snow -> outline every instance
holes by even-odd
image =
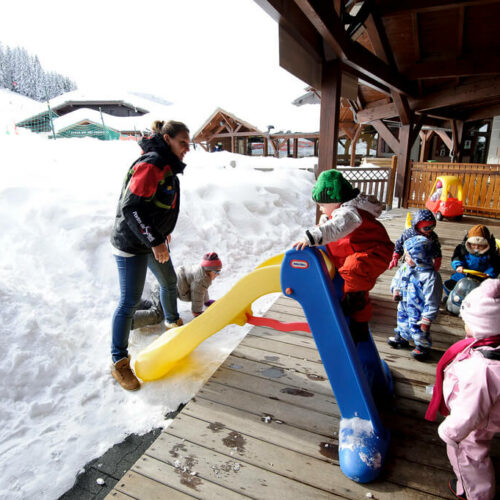
[[[136,393],[125,392],[110,376],[110,322],[118,297],[118,279],[109,241],[118,196],[125,173],[140,151],[136,143],[117,141],[104,142],[90,138],[52,140],[20,128],[17,134],[5,134],[6,117],[18,120],[25,116],[24,106],[10,103],[14,96],[0,92],[0,163],[2,167],[0,241],[2,256],[0,263],[0,343],[3,356],[0,371],[3,389],[0,395],[0,499],[55,499],[71,487],[82,466],[131,433],[143,433],[165,424],[164,415],[193,397],[250,328],[231,325],[201,344],[189,358],[188,367],[159,381],[147,383]],[[186,156],[187,169],[181,179],[181,213],[171,244],[174,265],[197,263],[206,251],[217,251],[223,262],[223,271],[209,291],[214,298],[220,297],[264,259],[288,249],[314,218],[315,208],[310,198],[314,175],[309,171],[318,158],[291,159],[253,158],[223,152],[207,154],[199,148]],[[133,358],[162,332],[161,326],[132,332],[129,349]],[[277,295],[270,295],[254,303],[254,314],[262,315]],[[178,302],[183,321],[191,321],[190,304]]]

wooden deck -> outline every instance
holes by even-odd
[[[222,499],[245,498],[268,499],[315,499],[332,498],[419,499],[451,498],[447,485],[452,474],[444,446],[436,434],[437,423],[426,422],[423,418],[430,397],[425,387],[434,383],[436,363],[444,349],[464,336],[462,320],[442,311],[432,328],[433,350],[432,361],[424,363],[413,360],[408,351],[391,349],[385,342],[395,326],[396,306],[389,293],[389,283],[395,271],[387,271],[379,280],[373,292],[374,312],[371,330],[381,356],[389,364],[395,383],[395,396],[392,407],[383,416],[392,434],[391,446],[383,472],[375,482],[362,485],[347,479],[339,469],[337,436],[340,414],[312,337],[305,333],[285,333],[255,326],[208,382],[118,483],[107,499],[172,499],[191,498]],[[466,217],[461,223],[439,222],[437,229],[443,249],[443,280],[451,275],[449,265],[452,252],[468,228],[477,223],[485,223],[500,237],[500,221]],[[303,311],[296,301],[280,296],[266,315],[284,321],[304,321]],[[395,242],[404,227],[405,211],[393,210],[383,222]],[[492,452],[496,469],[500,470],[500,439],[493,443]]]

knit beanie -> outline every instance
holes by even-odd
[[[205,270],[210,271],[220,271],[222,267],[222,264],[216,252],[209,252],[204,255],[202,260],[201,265]]]
[[[489,249],[489,242],[491,235],[487,227],[483,225],[476,225],[471,228],[467,234],[466,248],[469,253],[475,253],[471,246],[469,245],[473,244],[482,245],[486,245],[486,248],[476,253],[482,254],[486,253]]]
[[[359,189],[353,187],[343,176],[338,170],[332,169],[327,171],[323,171],[318,178],[312,192],[312,197],[315,202],[320,203],[343,203],[353,199],[360,193]]]
[[[472,290],[465,298],[462,303],[460,310],[460,315],[474,337],[480,339],[500,334],[500,279],[487,279],[478,287]]]

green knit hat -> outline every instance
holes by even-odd
[[[320,203],[343,203],[353,199],[360,193],[359,189],[353,187],[343,176],[338,170],[332,169],[327,171],[323,171],[318,178],[312,192],[312,197],[315,202]]]

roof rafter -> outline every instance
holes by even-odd
[[[336,55],[343,63],[356,69],[378,82],[394,90],[407,95],[415,95],[415,90],[412,84],[403,76],[396,72],[376,56],[359,44],[354,43],[347,35],[340,19],[332,9],[330,4],[321,0],[295,0],[296,3]]]

